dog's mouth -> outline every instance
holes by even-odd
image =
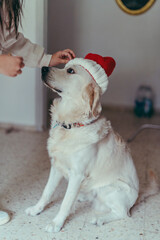
[[[58,93],[62,93],[62,91],[61,90],[56,88],[51,88]]]
[[[52,86],[45,80],[43,80],[43,81],[46,86],[47,87],[54,91],[58,93],[62,93],[62,90],[59,89]]]

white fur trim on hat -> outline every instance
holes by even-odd
[[[94,61],[88,59],[80,58],[74,58],[67,63],[65,67],[67,68],[71,66],[72,65],[79,65],[81,66],[89,72],[93,79],[94,79],[101,89],[102,95],[107,89],[108,83],[108,79],[107,75],[102,67]]]

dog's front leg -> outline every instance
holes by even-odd
[[[26,209],[26,214],[29,215],[34,216],[42,212],[45,207],[50,201],[51,198],[57,187],[59,183],[62,178],[62,174],[55,168],[52,166],[51,165],[50,175],[48,181],[41,197],[37,204]]]
[[[62,203],[59,211],[56,217],[54,218],[52,223],[46,227],[46,231],[49,232],[59,232],[63,226],[64,223],[69,214],[73,204],[76,199],[77,196],[82,182],[84,178],[82,175],[76,175],[75,173],[70,175],[69,181],[66,193]]]

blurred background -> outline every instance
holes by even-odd
[[[83,0],[79,1],[71,0],[26,0],[24,6],[23,28],[21,30],[30,40],[46,47],[46,52],[51,53],[67,48],[72,48],[75,52],[77,57],[83,57],[90,52],[99,54],[105,56],[111,56],[115,59],[117,64],[115,69],[109,80],[109,86],[107,91],[102,98],[103,106],[126,108],[133,109],[137,92],[140,85],[146,85],[151,87],[154,93],[154,107],[156,111],[160,111],[160,66],[160,30],[159,26],[160,22],[160,4],[157,0],[150,9],[142,14],[136,15],[131,15],[126,13],[120,8],[115,0]],[[12,124],[33,129],[40,130],[47,126],[47,116],[48,106],[54,96],[44,87],[41,81],[40,69],[33,69],[25,68],[22,75],[14,79],[0,76],[0,125]]]

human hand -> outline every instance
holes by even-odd
[[[18,56],[4,55],[0,55],[0,73],[6,75],[6,76],[15,77],[23,72],[22,71],[21,69],[24,67],[23,58]]]
[[[68,49],[64,49],[66,50],[59,51],[52,55],[51,60],[49,64],[49,67],[58,65],[59,64],[63,64],[61,63],[65,64],[72,59],[75,58],[75,54],[72,50]]]

